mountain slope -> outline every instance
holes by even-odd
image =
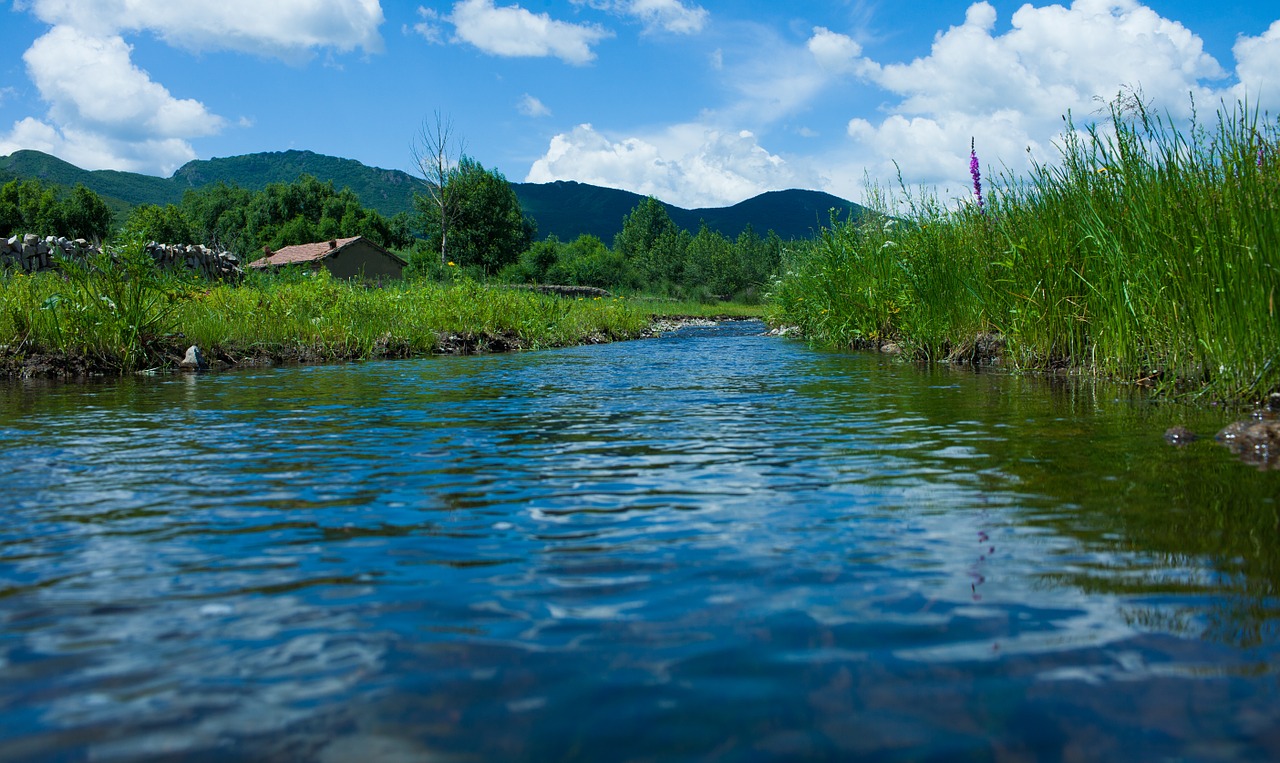
[[[0,177],[33,178],[70,187],[80,182],[103,197],[121,219],[133,205],[178,203],[185,191],[221,181],[257,191],[274,182],[292,182],[305,173],[354,191],[364,205],[388,216],[404,211],[413,213],[413,196],[424,189],[424,181],[406,173],[366,166],[358,161],[295,150],[192,161],[177,170],[170,179],[132,173],[102,170],[87,171],[41,152],[25,150],[0,159]],[[772,229],[784,239],[812,237],[821,225],[829,223],[832,210],[857,216],[863,209],[855,203],[818,191],[791,190],[769,192],[729,207],[687,210],[663,203],[675,224],[695,234],[702,222],[732,239],[749,224],[761,235]],[[538,222],[539,238],[554,235],[564,242],[583,234],[592,234],[611,245],[627,214],[645,198],[637,193],[567,181],[542,184],[512,183],[524,211]]]
[[[370,167],[357,161],[318,154],[310,151],[289,150],[281,152],[268,152],[232,157],[192,161],[177,170],[171,180],[183,189],[196,188],[219,181],[256,191],[271,183],[290,183],[303,174],[309,174],[323,181],[332,181],[338,190],[348,186],[361,200],[364,205],[390,217],[402,211],[413,212],[413,195],[425,189],[423,181],[404,172]]]

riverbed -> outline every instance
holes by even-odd
[[[6,466],[0,494],[0,760],[598,761],[1280,759],[1278,473],[1254,470],[1208,439],[1172,448],[1161,435],[1172,424],[1210,435],[1232,418],[1224,412],[1151,402],[1138,391],[1084,380],[1051,380],[908,365],[878,354],[819,351],[746,322],[680,329],[656,339],[528,353],[276,368],[66,384],[18,382],[0,386],[0,441]]]

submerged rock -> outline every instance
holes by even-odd
[[[1166,441],[1174,445],[1185,445],[1198,439],[1196,435],[1184,426],[1179,425],[1171,427],[1165,431],[1164,436]]]
[[[1270,411],[1258,411],[1248,420],[1234,422],[1228,425],[1218,433],[1217,440],[1239,456],[1245,462],[1263,469],[1280,469],[1280,423]]]

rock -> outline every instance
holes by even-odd
[[[199,346],[192,345],[187,350],[184,359],[180,362],[179,367],[184,370],[192,371],[207,370],[208,367]]]
[[[1255,412],[1255,417],[1249,420],[1233,422],[1220,431],[1217,436],[1217,440],[1239,456],[1243,461],[1263,469],[1280,469],[1280,422],[1266,412]]]
[[[1198,439],[1196,435],[1184,426],[1178,425],[1169,428],[1165,431],[1164,436],[1165,440],[1171,444],[1181,446]]]

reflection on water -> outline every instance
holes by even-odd
[[[748,323],[687,330],[656,340],[528,354],[263,370],[82,385],[11,385],[0,389],[0,436],[7,468],[0,512],[0,760],[159,759],[435,760],[1123,758],[1265,759],[1280,756],[1280,705],[1276,704],[1279,473],[1257,473],[1208,442],[1172,449],[1160,435],[1172,423],[1212,433],[1226,414],[1152,405],[1115,388],[900,366],[875,355],[815,352]]]

